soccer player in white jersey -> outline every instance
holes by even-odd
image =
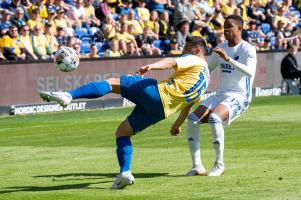
[[[225,169],[223,158],[224,148],[224,127],[227,127],[232,121],[243,113],[247,109],[252,97],[252,84],[255,76],[257,59],[256,58],[256,48],[241,38],[244,22],[241,16],[231,15],[226,18],[224,25],[224,33],[226,41],[220,44],[214,49],[212,55],[208,58],[208,63],[210,71],[217,67],[218,67],[220,79],[219,87],[216,91],[216,93],[208,98],[193,112],[188,115],[188,132],[187,137],[192,158],[192,168],[186,175],[191,176],[198,175],[219,176],[223,174]],[[216,155],[215,163],[213,169],[207,173],[201,161],[200,144],[200,123],[208,123],[211,127],[213,139],[213,144]]]

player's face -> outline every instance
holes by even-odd
[[[236,37],[240,36],[241,34],[241,28],[233,21],[235,20],[228,19],[230,20],[226,20],[224,24],[224,33],[226,40],[230,41],[234,39]]]

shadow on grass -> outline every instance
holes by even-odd
[[[64,185],[50,186],[29,186],[11,187],[7,187],[2,189],[4,190],[0,190],[0,194],[10,193],[17,192],[34,192],[49,191],[64,190],[85,189],[108,189],[110,188],[93,187],[89,187],[92,185],[113,182],[113,180],[111,181],[104,181],[92,183],[69,184]],[[68,173],[66,174],[60,174],[46,175],[32,176],[35,178],[49,178],[53,181],[62,181],[90,179],[112,178],[115,178],[117,174],[115,173]],[[163,176],[168,176],[168,173],[137,173],[133,174],[135,178],[153,178]]]
[[[84,179],[98,179],[103,177],[108,178],[115,178],[117,175],[117,173],[69,173],[65,174],[60,174],[44,175],[32,176],[35,178],[52,178],[55,180],[58,180],[53,178],[68,178],[70,180],[79,180],[81,179],[77,177],[81,177]],[[134,177],[137,178],[151,178],[163,176],[168,176],[168,173],[133,173]],[[63,179],[65,180],[67,179]],[[71,177],[73,178],[70,178]]]
[[[45,187],[39,186],[27,186],[13,187],[9,187],[3,188],[6,190],[1,190],[0,193],[1,194],[17,192],[35,192],[48,191],[65,190],[84,189],[109,189],[107,188],[98,188],[100,187],[94,188],[89,188],[90,185],[112,182],[113,181],[105,181],[101,182],[89,183],[71,184],[66,185],[48,186],[43,186]]]

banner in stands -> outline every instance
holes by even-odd
[[[140,58],[138,59],[118,59],[110,60],[88,61],[81,61],[79,67],[73,72],[61,72],[56,69],[53,63],[41,63],[19,64],[0,65],[0,106],[35,104],[43,103],[36,92],[41,90],[54,91],[63,90],[69,90],[91,81],[100,81],[112,77],[118,77],[122,74],[134,74],[138,67],[134,66],[142,66],[156,61],[162,58]],[[280,65],[282,58],[287,54],[283,52],[272,53],[258,53],[258,62],[256,75],[253,88],[258,87],[262,88],[275,87],[279,87],[281,84]],[[165,79],[172,73],[172,69],[165,71],[152,71],[147,75],[160,80]],[[219,81],[217,74],[213,74],[208,91],[212,91],[216,88]],[[119,96],[111,94],[104,98],[118,98]],[[301,53],[299,52],[297,57],[299,62],[301,63]]]

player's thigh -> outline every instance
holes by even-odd
[[[193,112],[201,121],[202,123],[206,123],[208,122],[208,118],[212,111],[206,107],[202,105],[198,106]]]
[[[133,129],[130,124],[128,120],[129,119],[125,119],[119,126],[116,131],[115,136],[116,134],[116,138],[123,136],[127,136],[130,137],[132,136],[134,132]]]
[[[113,93],[120,94],[120,78],[110,78],[106,80],[109,84]]]
[[[228,119],[229,117],[229,107],[223,104],[219,104],[219,106],[218,104],[212,112],[216,114],[224,121]]]

